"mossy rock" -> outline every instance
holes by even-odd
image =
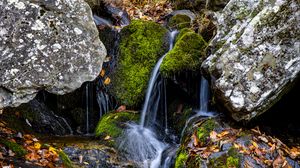
[[[2,144],[8,148],[17,155],[14,155],[19,158],[25,156],[27,153],[27,151],[20,145],[15,142],[13,142],[0,138],[0,144]]]
[[[237,150],[233,147],[229,149],[229,151],[223,154],[218,157],[214,158],[210,158],[209,160],[208,167],[215,168],[236,168],[240,167],[240,157],[241,157]]]
[[[124,104],[131,107],[135,107],[142,102],[152,70],[156,63],[159,58],[166,52],[168,48],[166,42],[167,33],[167,29],[156,23],[148,21],[141,21],[133,20],[130,25],[122,29],[121,34],[120,51],[116,70],[112,76],[112,87],[110,90],[120,104]]]
[[[172,16],[168,22],[167,26],[171,29],[175,29],[180,30],[184,28],[190,28],[191,26],[191,19],[190,17],[186,15],[178,14],[179,15],[174,15],[173,18]]]
[[[117,112],[113,111],[106,114],[101,118],[96,128],[95,133],[97,137],[104,137],[109,136],[114,139],[118,138],[122,133],[122,132],[125,127],[126,122],[131,121],[135,121],[136,123],[139,119],[139,117],[138,113],[134,112]]]
[[[176,37],[176,42],[174,48],[167,54],[162,63],[160,69],[161,74],[165,77],[170,77],[181,72],[188,71],[194,71],[199,70],[202,62],[202,58],[205,54],[205,50],[207,46],[207,43],[203,40],[202,36],[189,29],[185,28],[180,31],[180,32],[177,38]]]

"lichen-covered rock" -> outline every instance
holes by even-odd
[[[88,5],[82,0],[59,1],[59,0],[48,1],[44,0],[38,1],[16,0],[5,0],[0,2],[0,102],[0,108],[7,106],[16,106],[23,102],[27,102],[33,98],[39,90],[44,89],[52,93],[59,94],[70,92],[81,86],[83,82],[93,80],[99,73],[104,58],[106,54],[106,50],[98,37],[98,33],[95,25],[93,21],[91,11]]]
[[[123,28],[121,32],[120,54],[119,55],[117,68],[112,76],[112,85],[111,92],[116,98],[120,104],[124,104],[128,106],[136,106],[143,100],[147,85],[150,78],[151,72],[157,61],[168,49],[166,42],[168,32],[167,29],[156,23],[149,21],[140,21],[134,20],[130,25]]]
[[[166,77],[170,77],[175,74],[186,71],[190,70],[191,71],[199,70],[203,59],[205,48],[207,47],[207,43],[203,40],[202,36],[196,33],[192,30],[185,28],[181,30],[176,39],[176,42],[174,48],[170,51],[168,53],[165,57],[160,67],[161,74]]]
[[[214,79],[213,84],[213,88],[215,92],[215,97],[231,112],[232,116],[235,120],[249,120],[254,117],[263,113],[279,100],[282,95],[289,90],[295,79],[299,76],[300,68],[300,54],[299,50],[300,46],[300,10],[299,3],[295,0],[277,0],[273,2],[246,0],[241,1],[231,0],[222,12],[217,18],[218,22],[218,30],[217,34],[211,43],[212,47],[212,53],[202,65],[203,69]]]

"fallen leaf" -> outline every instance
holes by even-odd
[[[210,133],[210,139],[214,142],[218,141],[217,140],[217,132],[213,131],[211,132]]]
[[[228,131],[225,131],[221,132],[221,133],[216,136],[220,138],[221,138],[229,134],[229,132]]]
[[[192,136],[193,141],[193,145],[196,147],[201,145],[200,144],[198,137],[197,139],[197,136],[195,132]]]
[[[103,139],[106,140],[110,140],[112,138],[108,135]]]
[[[104,81],[104,84],[107,85],[109,84],[111,80],[110,79],[108,76]]]
[[[38,150],[41,148],[41,144],[37,142],[35,144],[34,142],[34,147],[37,151]]]
[[[103,68],[100,73],[100,76],[103,77],[104,77],[105,73],[105,70]]]
[[[57,155],[56,149],[55,148],[50,146],[48,150],[50,150],[48,151],[54,154]]]
[[[262,136],[258,136],[259,139],[266,143],[268,143],[268,142],[267,138]]]
[[[121,112],[126,110],[126,106],[125,105],[121,105],[121,107],[120,105],[116,111],[118,112]]]
[[[15,156],[15,153],[11,150],[9,150],[8,153],[9,156]]]
[[[292,147],[291,151],[290,149],[290,156],[293,160],[294,159],[300,156],[300,149],[295,147]]]
[[[279,154],[275,160],[274,160],[272,165],[273,167],[274,168],[281,168],[283,164],[285,159],[281,156]]]
[[[253,141],[251,141],[254,147],[257,148],[259,147],[257,143]]]

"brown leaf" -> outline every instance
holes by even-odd
[[[217,137],[222,138],[230,133],[228,132],[230,131],[225,131],[221,132],[221,133],[217,135]]]
[[[266,137],[262,136],[258,136],[258,138],[262,141],[266,143],[268,143],[268,141]]]
[[[200,143],[198,138],[195,132],[192,136],[193,142],[193,144],[195,147],[200,146]]]
[[[294,159],[300,156],[300,149],[295,147],[292,147],[291,151],[290,149],[290,156],[293,160]]]
[[[285,160],[285,158],[279,155],[278,155],[276,159],[274,160],[272,165],[273,167],[274,168],[281,168]]]
[[[210,132],[210,139],[214,142],[218,141],[217,140],[217,133],[215,131],[211,131],[213,132]]]

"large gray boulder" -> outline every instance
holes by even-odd
[[[93,20],[91,11],[88,5],[82,0],[71,0],[67,1],[53,0],[42,0],[38,1],[20,0],[2,0],[0,3],[0,109],[7,106],[16,106],[22,103],[27,102],[33,98],[39,90],[44,89],[52,93],[59,94],[70,92],[81,86],[83,82],[93,80],[100,72],[103,60],[106,55],[106,49],[98,37],[98,32]]]
[[[212,83],[216,98],[231,112],[232,116],[235,120],[248,120],[268,110],[283,94],[289,90],[299,75],[300,67],[300,12],[299,1],[295,0],[278,0],[274,1],[252,0],[231,0],[224,9],[221,14],[217,15],[218,29],[217,34],[211,43],[212,53],[202,65],[205,72],[209,74],[213,81]]]

